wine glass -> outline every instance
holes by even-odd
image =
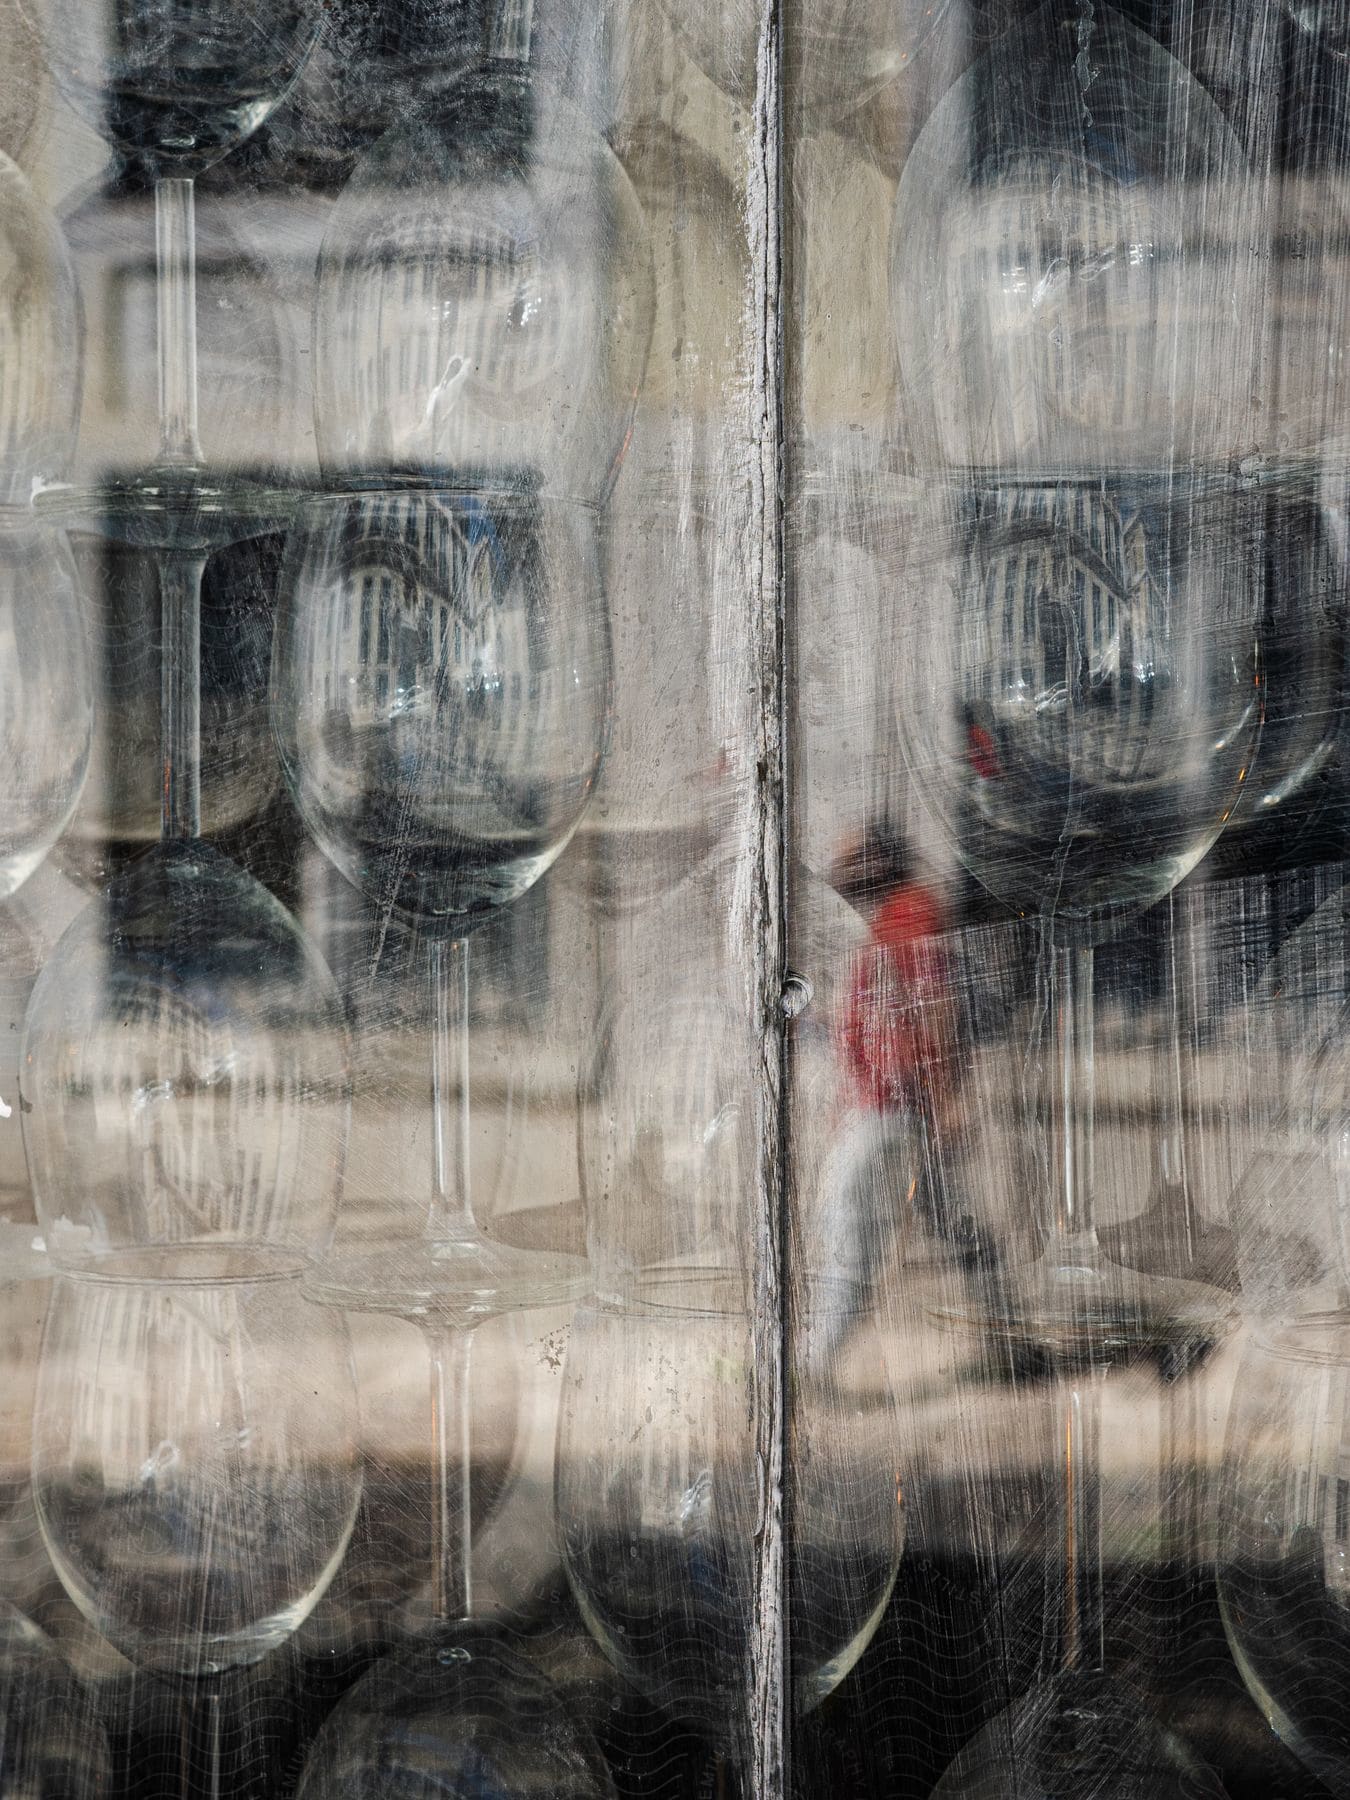
[[[1118,921],[1163,897],[1216,841],[1240,796],[1255,753],[1263,705],[1255,649],[1260,590],[1247,497],[1196,478],[1190,480],[1077,482],[941,496],[948,516],[916,525],[910,584],[914,610],[905,630],[906,698],[896,711],[910,769],[920,796],[962,861],[1000,900],[1042,923],[1058,1034],[1058,1182],[1050,1201],[1046,1246],[1008,1325],[1040,1342],[1069,1348],[1085,1338],[1122,1347],[1168,1332],[1183,1337],[1213,1331],[1213,1297],[1177,1282],[1155,1283],[1108,1261],[1096,1237],[1092,1208],[1092,945]]]
[[[873,0],[828,0],[827,4],[797,11],[787,17],[784,50],[795,94],[811,112],[835,114],[852,110],[908,68],[948,12],[948,0],[901,0],[897,6],[877,6]],[[762,19],[752,0],[733,0],[730,5],[713,4],[713,0],[663,0],[670,22],[700,69],[719,89],[745,104],[752,100],[757,78],[757,55]]]
[[[754,1320],[741,1270],[687,1267],[638,1271],[620,1292],[582,1307],[574,1323],[566,1364],[555,1483],[564,1566],[586,1623],[610,1661],[650,1699],[700,1730],[721,1754],[740,1762],[748,1749],[762,1493],[756,1466]],[[886,1434],[866,1414],[807,1382],[794,1393],[790,1471],[789,1623],[794,1704],[803,1712],[822,1701],[855,1665],[879,1624],[896,1576],[903,1538],[900,1498]],[[821,1311],[831,1302],[823,1286],[813,1296]]]
[[[318,29],[321,8],[311,0],[32,0],[15,0],[41,34],[48,65],[68,102],[112,145],[122,160],[158,178],[192,178],[250,135],[284,99],[300,73]]]
[[[46,1635],[7,1601],[0,1601],[0,1779],[8,1792],[41,1800],[101,1800],[111,1792],[110,1760],[105,1733],[89,1699]]]
[[[194,1728],[211,1748],[211,1792],[219,1792],[219,1679],[226,1671],[255,1664],[286,1640],[314,1607],[342,1560],[361,1490],[355,1384],[344,1320],[305,1304],[293,1280],[208,1282],[60,1279],[53,1290],[42,1346],[33,1427],[33,1484],[39,1522],[55,1571],[80,1613],[139,1668],[188,1683]]]
[[[1258,858],[1263,865],[1294,859],[1336,803],[1335,762],[1344,736],[1347,622],[1344,562],[1317,499],[1295,482],[1276,482],[1258,517],[1263,572],[1259,652],[1266,697],[1259,755],[1219,846],[1221,857]],[[1206,1159],[1197,1131],[1197,1026],[1205,1014],[1198,955],[1191,953],[1183,899],[1174,892],[1160,909],[1167,1026],[1164,1036],[1160,1128],[1149,1135],[1154,1157],[1153,1192],[1143,1214],[1103,1233],[1103,1240],[1123,1262],[1161,1277],[1180,1270],[1196,1281],[1233,1290],[1239,1283],[1233,1230],[1206,1218],[1196,1202]]]
[[[331,1306],[408,1317],[424,1331],[430,1355],[434,1482],[432,1627],[372,1675],[319,1752],[314,1792],[342,1791],[372,1759],[405,1757],[407,1732],[434,1733],[451,1765],[477,1754],[507,1778],[520,1758],[514,1660],[475,1613],[470,1496],[472,1331],[485,1319],[519,1308],[570,1304],[589,1283],[585,1259],[553,1251],[517,1248],[488,1236],[475,1220],[470,1101],[469,933],[533,885],[570,839],[599,772],[609,707],[609,634],[599,577],[597,521],[591,508],[529,492],[441,492],[396,487],[313,502],[294,530],[273,656],[272,710],[284,772],[299,810],[320,848],[391,924],[414,924],[426,941],[431,1016],[432,1153],[427,1185],[403,1231],[376,1243],[341,1242],[310,1278],[309,1292]],[[555,1738],[558,1781],[582,1794],[590,1762],[567,1732]],[[522,1708],[548,1708],[527,1689]]]
[[[891,298],[904,417],[920,468],[999,471],[998,478],[1095,478],[1112,472],[1237,463],[1256,447],[1249,390],[1263,318],[1238,232],[1194,230],[1196,194],[1247,204],[1238,139],[1202,87],[1158,44],[1106,7],[1088,16],[1049,0],[979,60],[936,106],[904,163],[891,238]]]
[[[168,841],[137,860],[67,930],[34,987],[21,1049],[24,1139],[38,1215],[54,1263],[73,1272],[217,1280],[297,1271],[326,1250],[336,1218],[348,1113],[347,1042],[343,1008],[328,972],[287,911],[254,880],[201,840]]]
[[[466,1179],[469,1095],[467,1029],[468,934],[494,910],[524,893],[564,849],[594,788],[604,747],[609,689],[609,632],[599,586],[596,522],[590,510],[525,494],[431,493],[408,490],[314,503],[295,533],[277,626],[272,681],[273,715],[284,772],[299,810],[325,855],[387,915],[420,922],[430,939],[435,1125],[432,1179],[415,1237],[328,1258],[322,1280],[334,1293],[346,1284],[350,1303],[423,1304],[434,1312],[452,1301],[473,1317],[484,1294],[548,1281],[541,1261],[486,1239],[474,1223]],[[564,1258],[558,1298],[570,1294],[578,1271]]]
[[[605,497],[625,448],[650,340],[654,302],[650,251],[640,206],[620,163],[587,121],[520,63],[504,59],[484,64],[439,89],[362,158],[335,210],[320,255],[314,329],[315,410],[319,457],[329,483],[366,488],[391,477],[435,487],[510,489],[518,484],[596,504]]]
[[[177,660],[184,680],[196,684],[201,580],[208,547],[240,535],[241,514],[269,515],[274,502],[235,479],[226,493],[208,477],[198,426],[196,176],[254,131],[290,91],[314,42],[321,12],[320,0],[15,0],[33,12],[55,78],[74,108],[110,139],[123,161],[154,178],[159,444],[149,469],[112,473],[89,493],[70,496],[77,511],[91,509],[102,530],[129,535],[158,552],[166,618],[165,662]]]
[[[12,509],[26,509],[35,493],[63,477],[75,447],[80,394],[78,300],[69,252],[59,227],[37,198],[23,172],[6,156],[0,154],[0,249],[8,273],[0,303],[0,514],[7,522]]]
[[[307,1761],[297,1800],[356,1800],[375,1791],[389,1800],[419,1800],[432,1794],[463,1795],[486,1792],[512,1800],[547,1792],[551,1800],[614,1800],[615,1786],[588,1728],[527,1658],[509,1641],[477,1637],[470,1643],[443,1643],[435,1654],[396,1652],[374,1665],[349,1692],[321,1730]]]
[[[10,773],[0,839],[0,898],[8,898],[31,875],[60,834],[78,802],[89,759],[94,703],[81,601],[68,548],[60,532],[34,515],[32,497],[64,475],[74,449],[79,390],[78,299],[64,238],[16,165],[0,154],[0,252],[9,271],[0,303],[0,641],[4,647],[0,700],[0,741]]]
[[[16,512],[0,522],[0,750],[11,773],[0,821],[0,900],[12,897],[48,854],[76,809],[86,777],[94,725],[94,698],[83,605],[70,550],[63,533],[30,514],[25,518]]]
[[[1244,1355],[1231,1402],[1219,1508],[1218,1583],[1224,1627],[1242,1678],[1276,1732],[1334,1794],[1350,1793],[1350,1739],[1341,1697],[1350,1671],[1350,1583],[1347,1579],[1347,1545],[1350,1541],[1350,1484],[1347,1480],[1347,1424],[1350,1419],[1350,1324],[1341,1312],[1259,1323]]]
[[[1241,794],[1260,730],[1261,698],[1255,653],[1259,587],[1252,566],[1250,509],[1244,496],[1194,478],[1008,485],[955,499],[937,541],[955,542],[954,555],[921,558],[915,577],[927,587],[908,634],[907,690],[927,703],[897,709],[910,767],[922,796],[967,866],[999,897],[1040,920],[1052,971],[1050,1002],[1058,1034],[1056,1172],[1042,1256],[1003,1304],[998,1326],[1065,1359],[1061,1390],[1064,1512],[1085,1509],[1074,1542],[1095,1545],[1100,1389],[1106,1363],[1121,1350],[1161,1340],[1182,1347],[1213,1338],[1219,1309],[1209,1289],[1125,1270],[1102,1251],[1093,1214],[1092,945],[1117,920],[1165,895],[1214,843]],[[1103,1666],[1098,1552],[1065,1588],[1089,1614],[1063,1633],[1060,1672],[977,1738],[952,1768],[950,1793],[996,1792],[1011,1745],[1027,1792],[1083,1755],[1079,1732],[1139,1749],[1139,1761],[1121,1750],[1109,1763],[1121,1796],[1158,1792],[1160,1737]],[[975,1318],[987,1296],[956,1306],[957,1318]]]

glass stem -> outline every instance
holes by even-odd
[[[182,1699],[180,1714],[180,1770],[179,1793],[183,1800],[224,1800],[222,1710],[220,1686],[218,1680],[199,1680]]]
[[[473,1616],[472,1538],[473,1524],[471,1497],[472,1453],[472,1333],[467,1329],[439,1324],[427,1326],[431,1380],[430,1400],[435,1491],[432,1538],[433,1552],[433,1608],[437,1622],[469,1621]]]
[[[1191,1187],[1192,1170],[1188,1143],[1193,1115],[1194,1092],[1191,1077],[1192,1016],[1190,970],[1184,967],[1181,907],[1174,892],[1168,897],[1166,921],[1167,997],[1169,1033],[1168,1052],[1172,1060],[1172,1079],[1168,1085],[1168,1121],[1162,1137],[1167,1163],[1163,1178],[1177,1198],[1184,1271],[1189,1272],[1197,1254],[1197,1234]]]
[[[1088,1247],[1095,1236],[1093,1201],[1093,1138],[1095,1083],[1093,1036],[1093,948],[1055,946],[1053,953],[1053,993],[1059,1054],[1060,1171],[1053,1231],[1062,1254],[1072,1255]]]
[[[436,938],[431,946],[432,1032],[433,1190],[428,1219],[428,1236],[445,1241],[472,1235],[475,1224],[472,1203],[470,1115],[469,946],[465,937],[448,943]]]
[[[161,837],[167,840],[199,838],[201,832],[200,689],[200,603],[206,554],[193,550],[165,550],[158,556],[161,602],[161,748],[162,764]]]
[[[157,275],[160,439],[160,459],[166,465],[191,466],[201,463],[197,407],[196,276],[194,189],[192,178],[170,177],[158,179],[155,189]]]
[[[1104,1611],[1101,1524],[1100,1417],[1105,1368],[1094,1362],[1087,1368],[1061,1376],[1058,1428],[1061,1487],[1061,1557],[1049,1575],[1060,1591],[1062,1612],[1061,1667],[1070,1673],[1100,1671],[1104,1665]]]
[[[493,10],[487,52],[491,58],[528,64],[531,54],[534,0],[496,0]]]

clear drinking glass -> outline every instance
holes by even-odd
[[[36,491],[62,478],[74,450],[80,397],[80,352],[77,293],[68,249],[56,222],[38,200],[23,172],[0,153],[0,250],[8,273],[0,299],[0,511],[27,506]]]
[[[110,1756],[104,1731],[88,1696],[45,1634],[6,1601],[0,1603],[0,1776],[9,1792],[36,1800],[103,1800],[111,1791]]]
[[[1213,1297],[1135,1276],[1107,1260],[1097,1240],[1092,1207],[1093,946],[1120,920],[1165,896],[1217,840],[1241,797],[1256,755],[1264,702],[1257,643],[1263,588],[1257,503],[1222,481],[1179,477],[1009,486],[969,493],[939,490],[922,498],[910,546],[897,723],[916,790],[956,854],[990,891],[1043,928],[1057,1038],[1057,1172],[1047,1202],[1047,1245],[1020,1304],[1024,1323],[1048,1342],[1102,1333],[1119,1344],[1145,1338],[1169,1318],[1184,1332],[1213,1319]]]
[[[355,1378],[342,1317],[304,1302],[293,1281],[197,1283],[62,1280],[54,1285],[44,1334],[34,1415],[33,1482],[40,1523],[56,1572],[84,1616],[140,1668],[180,1676],[210,1676],[260,1660],[295,1631],[324,1591],[344,1553],[360,1491]]]
[[[61,532],[16,511],[7,515],[0,507],[0,755],[8,772],[5,801],[0,813],[0,899],[10,898],[42,862],[74,813],[85,781],[94,727],[94,697],[83,603],[67,541]]]
[[[1090,13],[1050,0],[1000,39],[939,101],[905,160],[891,236],[891,302],[906,430],[922,468],[981,470],[986,480],[1097,478],[1109,472],[1236,464],[1257,446],[1249,390],[1262,323],[1261,297],[1247,273],[1252,246],[1241,241],[1243,158],[1236,136],[1203,87],[1161,46],[1108,7]]]
[[[162,1277],[212,1281],[302,1270],[328,1247],[337,1214],[349,1104],[347,1034],[342,1004],[324,964],[284,907],[254,880],[198,838],[164,842],[135,863],[70,925],[34,987],[25,1024],[22,1053],[24,1137],[38,1215],[53,1262],[67,1270],[149,1280]]]
[[[42,34],[48,65],[67,99],[114,147],[121,158],[158,176],[190,177],[204,170],[253,132],[283,100],[299,74],[317,32],[321,10],[316,0],[15,0]]]
[[[1350,1793],[1350,1735],[1342,1699],[1350,1672],[1350,1320],[1343,1314],[1324,1314],[1258,1326],[1246,1350],[1231,1402],[1219,1505],[1219,1596],[1227,1638],[1246,1685],[1279,1736],[1334,1794]]]
[[[736,1761],[746,1752],[762,1484],[755,1463],[754,1325],[740,1272],[690,1269],[639,1272],[622,1295],[582,1307],[574,1322],[566,1364],[555,1485],[564,1566],[585,1620],[609,1660],[651,1700],[699,1729],[719,1751]],[[795,1706],[808,1711],[844,1680],[874,1634],[892,1590],[902,1546],[902,1513],[890,1448],[874,1421],[805,1384],[794,1397],[789,1618]]]
[[[595,517],[588,509],[540,499],[528,491],[445,493],[396,488],[314,504],[297,527],[283,584],[273,663],[273,718],[285,772],[302,816],[322,849],[347,878],[392,913],[454,930],[471,929],[481,915],[520,896],[563,851],[593,790],[605,745],[610,659]]]
[[[589,123],[518,61],[490,62],[446,85],[363,156],[336,208],[321,252],[314,327],[316,415],[320,461],[330,484],[377,486],[390,477],[442,488],[531,488],[597,503],[603,499],[624,451],[646,359],[653,314],[651,255],[640,205],[620,163]]]

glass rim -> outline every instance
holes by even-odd
[[[647,1265],[612,1281],[598,1284],[594,1296],[584,1304],[602,1314],[663,1318],[754,1319],[756,1310],[751,1271],[731,1264],[669,1264]],[[863,1291],[862,1284],[838,1273],[789,1270],[782,1291],[785,1312],[804,1312],[804,1322],[852,1314]],[[704,1304],[678,1296],[704,1296]]]

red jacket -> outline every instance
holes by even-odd
[[[912,1104],[927,1108],[954,1083],[958,1048],[955,1000],[949,961],[939,934],[943,920],[935,900],[923,885],[910,881],[893,890],[879,909],[872,926],[870,944],[858,956],[841,1031],[841,1051],[861,1104],[883,1110]]]

